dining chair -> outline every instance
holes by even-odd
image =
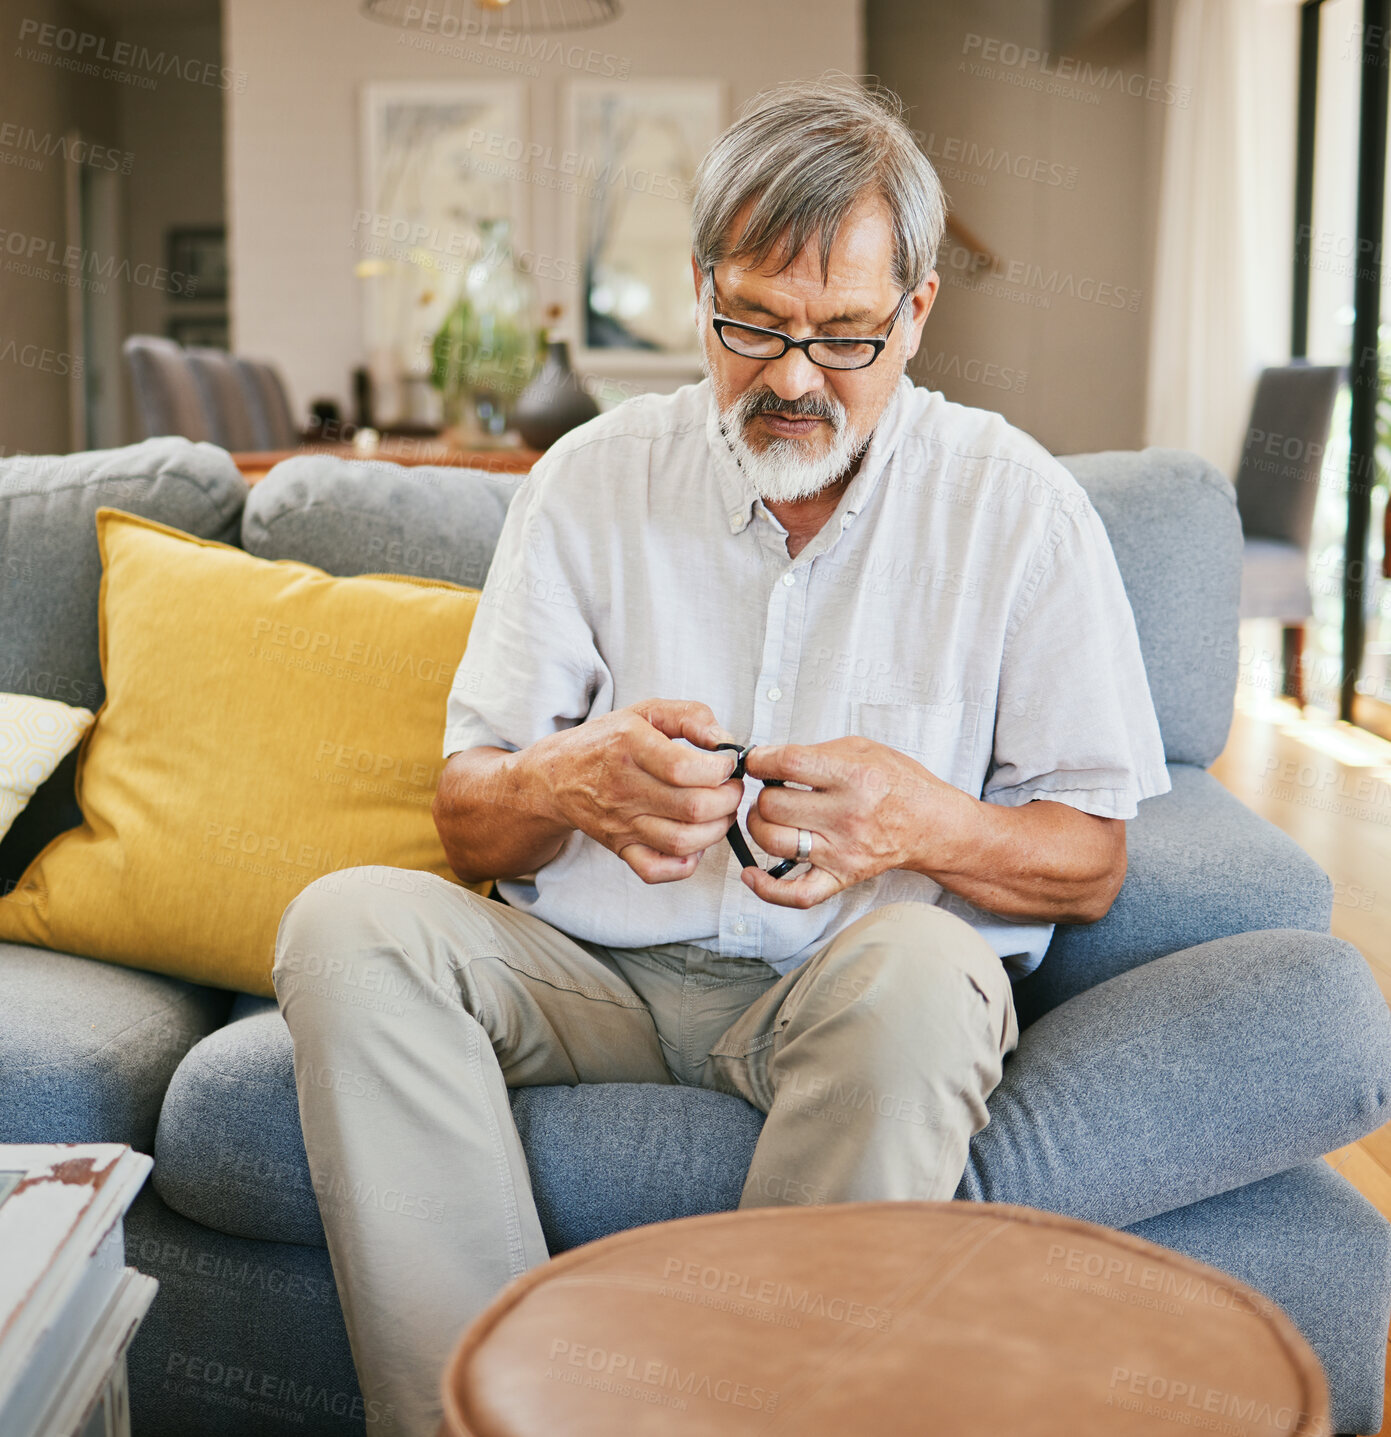
[[[186,350],[186,356],[202,398],[209,421],[212,441],[230,452],[243,452],[260,447],[245,389],[232,356],[223,350],[192,347]]]
[[[173,340],[151,335],[132,335],[124,341],[123,350],[143,438],[165,435],[180,435],[194,441],[211,440],[213,433],[203,396],[185,351]]]
[[[1282,692],[1304,704],[1303,661],[1304,625],[1313,612],[1308,577],[1308,556],[1320,479],[1342,368],[1298,363],[1264,369],[1257,384],[1236,483],[1238,507],[1244,538],[1240,618],[1277,619],[1282,625]]]
[[[302,436],[295,422],[284,381],[277,367],[269,362],[238,357],[236,361],[243,384],[252,400],[252,413],[258,429],[258,448],[264,450],[293,449],[301,443]]]

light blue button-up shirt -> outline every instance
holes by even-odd
[[[1139,799],[1168,791],[1169,782],[1130,607],[1102,524],[1080,486],[1052,456],[996,414],[953,404],[903,378],[834,514],[794,559],[787,554],[786,531],[756,495],[721,435],[708,382],[630,401],[566,436],[539,461],[513,498],[448,702],[443,754],[481,745],[520,749],[546,734],[648,698],[702,700],[733,734],[757,745],[819,742],[855,733],[897,749],[972,796],[1009,806],[1047,798],[1102,817],[1132,818]],[[533,878],[499,882],[507,901],[575,937],[619,948],[685,941],[790,971],[867,910],[895,901],[939,903],[973,922],[1016,974],[1041,961],[1052,926],[988,915],[919,873],[889,872],[805,911],[764,904],[740,881],[738,861],[726,844],[711,846],[689,879],[649,886],[604,846],[577,831]],[[747,779],[741,822],[761,785]]]

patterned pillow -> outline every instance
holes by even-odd
[[[0,839],[4,836],[40,785],[46,781],[66,755],[74,749],[94,722],[94,712],[50,699],[18,694],[0,693]]]

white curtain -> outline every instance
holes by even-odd
[[[1246,428],[1253,383],[1260,368],[1288,358],[1289,275],[1292,263],[1292,188],[1298,16],[1297,5],[1266,0],[1155,0],[1156,50],[1168,52],[1168,77],[1188,102],[1164,107],[1146,409],[1146,442],[1195,451],[1233,478]]]

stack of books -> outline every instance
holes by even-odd
[[[157,1290],[156,1281],[125,1266],[123,1217],[152,1167],[152,1159],[119,1144],[51,1145],[0,1145],[0,1433],[7,1437],[129,1437],[125,1352]]]

